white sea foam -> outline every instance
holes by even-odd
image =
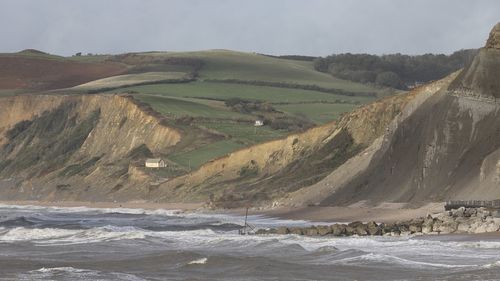
[[[3,232],[0,236],[0,242],[33,241],[49,239],[54,239],[72,236],[79,232],[78,230],[55,229],[51,228],[39,229],[33,229],[21,227],[16,227]]]
[[[87,272],[91,270],[80,269],[71,267],[58,267],[48,268],[42,267],[42,268],[32,271],[33,272],[49,273],[60,272],[71,272],[75,273],[82,272]]]
[[[46,246],[92,243],[125,240],[120,245],[135,245],[131,240],[137,240],[138,247],[147,243],[160,247],[167,245],[169,250],[187,250],[202,253],[232,253],[240,255],[261,256],[267,257],[286,256],[306,264],[332,264],[358,266],[378,264],[405,268],[428,269],[447,269],[456,270],[481,267],[487,269],[500,267],[496,249],[500,248],[500,241],[454,241],[450,238],[434,239],[408,237],[311,237],[295,235],[238,235],[237,231],[215,231],[207,227],[229,223],[241,223],[244,217],[226,214],[204,213],[180,213],[170,210],[152,210],[113,208],[104,209],[80,207],[68,208],[40,207],[34,206],[32,211],[21,206],[12,212],[4,209],[2,214],[14,214],[13,218],[24,216],[38,220],[53,222],[60,220],[69,226],[74,221],[84,220],[83,227],[98,226],[85,229],[34,228],[28,227],[0,227],[0,243],[30,242],[37,246]],[[249,223],[262,227],[294,224],[285,220],[277,220],[260,216],[249,216]],[[176,226],[193,226],[201,229],[180,231],[155,231],[146,229],[168,229],[169,225]],[[152,217],[122,216],[99,216],[107,213],[146,214]],[[201,264],[202,258],[186,264]],[[299,221],[294,225],[305,225],[309,222]],[[130,219],[130,226],[115,226],[128,224]],[[108,223],[114,225],[101,226]]]
[[[495,262],[483,265],[482,267],[485,268],[487,268],[500,267],[500,261],[497,261]]]
[[[364,263],[368,264],[379,263],[383,263],[391,265],[399,265],[403,267],[422,268],[466,268],[475,266],[473,265],[465,265],[449,264],[426,262],[418,261],[406,259],[390,255],[372,253],[368,253],[360,256],[353,257],[337,260],[330,262],[333,264],[338,264],[359,265]]]
[[[208,260],[209,259],[205,257],[203,258],[197,259],[189,262],[188,264],[190,265],[201,264],[206,264],[206,263]]]
[[[0,204],[0,208],[7,209],[30,210],[42,210],[69,213],[81,212],[84,213],[89,212],[104,213],[102,214],[109,213],[134,214],[159,215],[172,216],[182,214],[183,212],[182,210],[174,209],[157,209],[151,210],[139,208],[124,208],[120,207],[114,208],[98,208],[81,206],[73,207],[63,207],[47,206],[25,205],[16,205]]]
[[[131,274],[113,272],[104,272],[96,270],[75,268],[73,267],[53,267],[49,268],[43,267],[41,269],[35,270],[30,271],[24,274],[20,274],[18,277],[19,280],[54,280],[51,278],[57,277],[57,280],[64,277],[64,280],[117,280],[138,281],[142,281],[146,280]]]
[[[103,227],[81,230],[60,229],[54,228],[43,228],[41,229],[33,228],[16,227],[0,234],[0,242],[7,242],[30,241],[37,244],[69,244],[92,243],[106,241],[129,239],[144,239],[145,235],[139,231],[129,230],[119,230],[115,227]]]
[[[392,264],[397,264],[403,267],[438,268],[460,268],[470,266],[496,267],[498,263],[491,263],[493,257],[490,249],[495,249],[500,242],[469,241],[465,242],[442,241],[423,239],[414,239],[406,237],[349,237],[343,238],[321,237],[310,237],[293,235],[241,236],[236,231],[230,232],[220,232],[209,229],[202,229],[182,231],[152,231],[134,227],[103,226],[88,229],[28,228],[20,227],[10,228],[0,228],[0,242],[7,242],[28,241],[40,246],[49,245],[64,245],[126,240],[144,240],[150,243],[169,243],[169,248],[183,250],[208,250],[220,252],[228,251],[269,255],[294,252],[298,255],[314,254],[316,258],[311,258],[310,263],[345,264],[357,264],[378,262]],[[342,253],[353,251],[361,251],[354,256],[341,257]],[[439,253],[440,259],[434,258],[435,253]],[[471,265],[459,263],[467,260]],[[478,248],[487,251],[479,253]]]
[[[28,280],[32,281],[37,280],[56,280],[53,278],[64,278],[64,280],[103,280],[101,272],[96,270],[81,269],[72,267],[54,267],[46,268],[48,267],[43,267],[37,270],[33,270],[26,273],[20,274],[17,277],[18,280]]]
[[[165,239],[192,242],[197,238],[206,241],[208,237],[216,237],[215,232],[209,229],[205,229],[185,231],[150,231],[132,227],[105,226],[86,229],[78,229],[40,228],[42,229],[18,227],[10,229],[0,229],[0,242],[7,242],[30,241],[36,244],[52,244],[63,245],[87,243],[94,243],[108,241],[143,239],[150,237],[163,238]]]
[[[498,241],[468,241],[466,242],[450,242],[450,244],[454,244],[458,247],[470,248],[485,249],[496,249],[500,248],[500,242]]]
[[[29,205],[16,205],[0,204],[0,209],[13,209],[20,212],[27,212],[32,214],[36,210],[39,216],[43,216],[44,211],[49,214],[53,213],[60,214],[72,213],[91,214],[108,214],[113,213],[120,214],[143,215],[148,215],[172,217],[176,217],[182,220],[175,222],[179,224],[196,224],[209,223],[212,225],[235,224],[243,225],[245,218],[239,215],[197,211],[186,211],[171,209],[160,209],[150,210],[138,208],[97,208],[81,206],[82,207],[57,207]],[[263,228],[274,227],[284,225],[289,226],[307,226],[312,224],[311,222],[302,220],[286,220],[268,217],[260,215],[250,215],[248,218],[248,223],[257,228]],[[327,223],[316,223],[314,224],[325,224]]]

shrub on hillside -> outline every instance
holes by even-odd
[[[268,103],[265,103],[261,101],[254,101],[246,100],[239,98],[231,98],[226,100],[225,101],[225,105],[235,111],[243,113],[262,112],[274,112],[276,111],[272,105]]]
[[[293,131],[302,130],[313,127],[315,125],[310,120],[303,116],[286,116],[288,117],[283,117],[268,119],[264,119],[264,123],[269,125],[272,129],[277,130],[282,130]]]
[[[399,76],[395,73],[391,71],[385,71],[387,72],[382,72],[378,74],[377,74],[375,82],[377,85],[394,88],[400,88],[401,86],[401,81]]]

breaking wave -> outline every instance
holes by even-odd
[[[146,279],[141,278],[132,274],[121,273],[117,272],[104,272],[97,270],[83,269],[71,267],[42,267],[41,269],[35,270],[20,274],[17,276],[19,280],[28,280],[32,281],[43,280],[54,280],[53,278],[60,280],[114,280],[137,281],[145,281]]]
[[[24,208],[0,207],[0,262],[9,263],[11,259],[17,263],[31,254],[34,262],[44,258],[47,252],[52,254],[44,263],[36,263],[41,268],[27,272],[33,263],[29,260],[27,266],[19,270],[18,280],[143,280],[132,274],[106,272],[100,262],[116,261],[123,262],[123,272],[132,265],[142,264],[145,273],[152,266],[158,270],[158,276],[172,273],[169,277],[173,279],[178,278],[172,272],[212,272],[242,268],[258,271],[271,265],[277,270],[306,270],[310,268],[324,268],[325,274],[334,269],[350,269],[357,268],[396,271],[461,273],[467,271],[500,272],[500,262],[498,258],[500,239],[489,238],[485,240],[472,237],[344,237],[311,237],[295,235],[239,235],[237,230],[241,227],[242,217],[223,214],[199,213],[181,213],[174,211],[151,211],[131,209],[53,208],[42,207]],[[248,221],[260,228],[289,223],[253,215]],[[82,257],[82,252],[100,260],[93,265]],[[317,275],[313,274],[302,279],[308,280]],[[79,261],[83,259],[82,263],[73,263],[73,259]],[[300,220],[297,224],[307,224]],[[55,262],[53,257],[60,257]]]
[[[416,261],[402,258],[390,255],[369,253],[363,255],[354,257],[337,260],[331,262],[332,264],[355,265],[359,266],[365,264],[386,264],[392,266],[396,265],[407,268],[409,267],[414,268],[465,268],[474,267],[474,265],[465,265],[447,264]]]
[[[144,230],[132,227],[126,227],[107,226],[88,229],[78,230],[51,228],[31,228],[17,227],[10,229],[0,228],[0,242],[13,242],[28,241],[37,244],[51,244],[64,245],[88,243],[96,243],[100,242],[124,240],[145,239],[148,237],[167,238],[184,237],[192,237],[206,235],[214,235],[213,231],[209,229],[188,231],[169,231],[157,232]]]
[[[47,206],[25,205],[14,205],[0,204],[0,208],[8,209],[29,210],[36,210],[59,211],[67,213],[73,212],[74,213],[79,213],[92,212],[104,214],[107,213],[136,214],[154,215],[158,215],[171,216],[185,213],[181,210],[171,209],[160,209],[152,210],[137,208],[124,208],[120,207],[114,208],[98,208],[79,206],[81,207],[63,207]]]

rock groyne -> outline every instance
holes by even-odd
[[[392,223],[382,223],[370,222],[366,223],[358,221],[347,224],[342,224],[322,225],[306,227],[280,227],[268,229],[259,229],[256,233],[257,235],[274,234],[291,234],[311,236],[394,236],[416,234],[442,234],[463,233],[463,234],[496,232],[500,230],[500,218],[494,217],[492,211],[485,208],[462,208],[455,209],[441,213],[413,219],[408,221],[403,221]]]

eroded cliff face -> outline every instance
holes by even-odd
[[[387,136],[385,145],[373,155],[368,168],[322,201],[322,204],[348,204],[363,200],[367,200],[375,203],[384,201],[421,203],[451,199],[490,199],[500,197],[500,184],[496,179],[498,175],[495,167],[500,159],[495,152],[500,148],[500,113],[499,106],[482,100],[474,100],[470,98],[453,96],[447,91],[442,91],[431,97],[423,104],[407,119],[399,124],[393,134]]]
[[[169,147],[174,145],[180,141],[181,135],[178,130],[162,125],[157,118],[144,112],[135,104],[131,102],[129,97],[119,96],[118,95],[110,96],[101,95],[96,98],[90,98],[83,96],[82,102],[78,103],[79,105],[78,111],[82,114],[87,115],[99,107],[101,114],[101,118],[87,138],[78,152],[77,157],[80,155],[103,155],[111,160],[116,160],[124,157],[133,149],[144,144],[154,153],[159,153],[165,151]]]
[[[500,72],[500,54],[497,47],[499,24],[491,33],[486,47],[481,50],[471,65],[465,68],[462,72],[422,88],[424,92],[406,106],[402,113],[392,121],[383,137],[377,140],[363,152],[352,158],[319,183],[290,196],[288,201],[291,205],[306,202],[323,205],[347,205],[362,201],[367,204],[375,205],[384,202],[402,202],[417,205],[451,199],[493,199],[500,198],[500,153],[500,104],[498,100],[500,89],[499,78]],[[430,86],[434,89],[424,90]]]
[[[129,153],[139,148],[146,148],[150,153],[157,154],[164,153],[181,140],[181,132],[161,124],[161,120],[143,111],[127,96],[113,95],[23,95],[0,99],[0,108],[5,109],[0,112],[0,173],[3,199],[82,200],[93,200],[102,201],[127,198],[144,199],[147,195],[147,186],[151,178],[134,167],[134,159]]]
[[[310,205],[328,205],[347,204],[343,202],[331,202],[332,198],[342,198],[338,195],[342,189],[344,192],[361,196],[348,202],[352,203],[363,200],[368,200],[367,191],[363,191],[358,188],[347,187],[358,180],[367,185],[372,184],[372,178],[365,176],[367,170],[383,164],[382,160],[378,159],[379,155],[389,152],[393,149],[390,144],[394,134],[400,130],[400,125],[408,120],[427,100],[446,88],[459,73],[455,73],[446,78],[418,88],[407,94],[382,100],[367,107],[375,107],[370,110],[363,108],[354,112],[343,120],[354,136],[364,141],[365,148],[328,174],[325,178],[314,184],[287,195],[280,199],[279,205],[297,206]],[[381,201],[389,201],[390,194],[381,192]],[[408,154],[401,155],[410,161],[416,161],[408,150]],[[393,169],[394,164],[389,164],[393,173]],[[406,141],[411,143],[412,139]]]

